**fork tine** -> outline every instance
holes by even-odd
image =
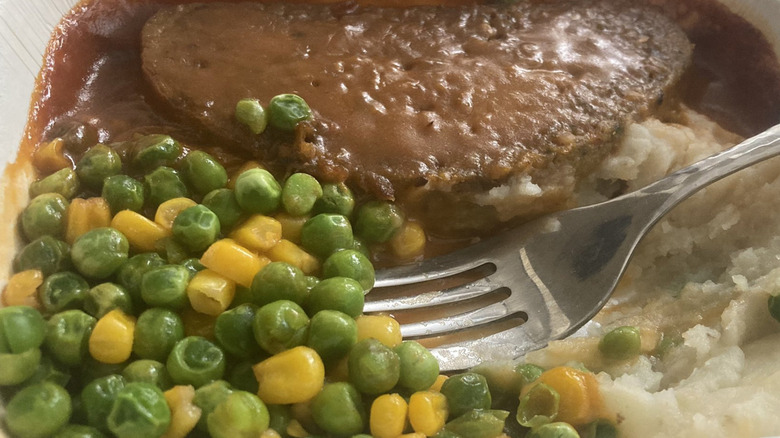
[[[447,255],[425,260],[412,264],[385,269],[378,271],[376,275],[375,288],[406,285],[444,278],[459,274],[484,265],[490,263],[490,261],[472,255],[464,257],[459,250]]]
[[[505,299],[503,301],[478,309],[442,318],[401,325],[401,332],[404,337],[413,337],[430,336],[448,333],[495,321],[518,312],[517,308],[511,307]]]
[[[429,349],[439,362],[441,371],[455,371],[468,369],[488,360],[494,360],[498,358],[506,360],[514,359],[530,351],[543,347],[546,343],[545,339],[546,334],[540,326],[532,323],[526,323],[482,338],[463,341]]]
[[[489,276],[470,283],[438,291],[433,291],[408,297],[387,299],[374,301],[367,301],[364,306],[364,312],[368,313],[375,312],[385,312],[430,307],[469,299],[481,296],[499,289],[501,285],[494,282]]]

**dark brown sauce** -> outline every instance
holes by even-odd
[[[87,1],[74,9],[56,30],[46,55],[27,129],[29,145],[64,134],[70,141],[74,155],[97,141],[119,141],[128,139],[136,133],[167,132],[192,147],[203,148],[219,156],[229,166],[236,166],[249,158],[240,152],[224,150],[219,141],[201,129],[180,120],[155,97],[141,70],[140,32],[147,19],[160,9],[192,0],[166,0],[154,2],[138,0]],[[780,121],[780,67],[768,42],[748,23],[712,0],[648,0],[679,22],[695,46],[693,64],[680,85],[680,96],[683,103],[713,118],[725,127],[745,136],[754,134]],[[396,1],[368,0],[361,3],[393,5],[418,4],[456,4],[469,2],[457,0],[400,0]],[[431,254],[443,252],[431,246]]]

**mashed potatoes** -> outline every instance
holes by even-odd
[[[612,299],[598,317],[573,338],[554,342],[546,349],[528,354],[527,361],[548,367],[578,360],[593,370],[602,370],[599,377],[607,408],[616,415],[623,437],[737,437],[768,436],[780,433],[780,324],[767,313],[767,298],[780,292],[780,160],[775,159],[744,170],[699,192],[667,215],[644,239]],[[592,188],[614,186],[618,180],[632,191],[672,171],[733,145],[740,140],[704,117],[689,111],[687,126],[664,124],[654,119],[630,126],[618,153],[603,163],[588,186],[580,191],[581,202],[596,202],[604,197]],[[597,349],[599,337],[609,329],[625,324],[641,327],[643,355],[634,361],[616,363],[603,362]]]

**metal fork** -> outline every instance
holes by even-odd
[[[368,296],[364,311],[397,313],[404,310],[429,308],[476,298],[501,290],[510,292],[507,298],[484,307],[436,319],[401,325],[404,338],[419,339],[439,336],[521,315],[525,323],[481,338],[455,341],[431,349],[444,370],[466,369],[486,360],[513,359],[573,333],[592,318],[607,302],[639,241],[662,216],[696,191],[730,174],[780,153],[780,124],[729,149],[693,164],[639,190],[599,204],[582,207],[549,215],[452,253],[413,264],[378,271],[375,287]],[[494,267],[493,273],[462,285],[402,298],[383,298],[383,289],[450,277],[485,266]]]

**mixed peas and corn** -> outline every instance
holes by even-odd
[[[564,366],[545,370],[530,364],[480,366],[471,371],[448,376],[441,374],[435,357],[418,342],[401,339],[399,324],[389,315],[362,315],[364,298],[375,282],[370,250],[381,246],[402,260],[421,256],[426,239],[423,229],[386,200],[358,203],[346,184],[322,183],[308,174],[294,173],[281,181],[257,163],[249,163],[231,175],[217,159],[204,151],[188,150],[168,135],[145,135],[121,146],[96,144],[70,161],[66,144],[60,138],[40,146],[32,160],[44,176],[30,186],[31,200],[18,221],[26,243],[17,255],[0,310],[0,391],[5,402],[4,427],[18,437],[177,437],[192,436],[272,438],[330,436],[396,438],[502,438],[508,430],[531,437],[615,437],[617,432],[603,411],[596,376],[579,366]],[[236,116],[257,134],[269,129],[289,130],[311,114],[298,96],[283,95],[266,108],[249,99],[238,104]],[[624,326],[605,336],[600,347],[605,357],[623,361],[639,354],[639,332]]]

